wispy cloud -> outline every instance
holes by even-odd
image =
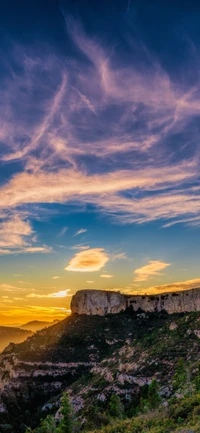
[[[69,289],[61,291],[48,294],[44,294],[32,293],[27,295],[27,298],[61,298],[69,296],[72,296],[68,293],[69,291]]]
[[[149,278],[162,275],[161,271],[170,266],[170,264],[159,260],[155,261],[148,261],[150,262],[146,265],[134,270],[134,276],[135,274],[134,281],[139,282],[147,281]]]
[[[172,292],[176,291],[189,290],[195,288],[199,288],[200,286],[200,278],[196,278],[198,279],[194,279],[177,282],[166,284],[156,286],[152,286],[144,289],[145,288],[138,289],[136,288],[132,290],[127,290],[127,293],[137,294],[141,295],[145,294],[149,295],[159,293]]]
[[[81,228],[81,229],[77,231],[74,235],[75,236],[79,235],[83,233],[87,232],[87,229]]]
[[[101,278],[105,278],[108,279],[113,277],[115,275],[109,274],[101,274],[100,276]]]
[[[61,58],[55,54],[42,55],[39,51],[31,52],[28,48],[14,47],[11,55],[14,66],[20,66],[21,75],[10,73],[10,69],[3,80],[0,93],[2,104],[0,111],[1,121],[0,137],[6,145],[1,153],[0,159],[2,163],[20,162],[20,169],[14,169],[0,187],[0,209],[3,225],[0,229],[0,254],[8,254],[22,251],[31,253],[51,251],[46,245],[34,245],[27,240],[34,235],[30,222],[25,218],[10,217],[10,213],[22,211],[29,206],[31,217],[31,206],[58,203],[90,203],[99,210],[122,223],[142,223],[159,220],[166,228],[173,224],[182,223],[195,227],[200,224],[199,145],[198,125],[200,114],[200,85],[199,78],[191,84],[187,76],[181,83],[169,74],[141,41],[137,41],[131,48],[133,55],[122,62],[118,49],[114,49],[101,38],[88,37],[79,22],[65,16],[67,37],[76,47],[75,51],[81,55],[74,59],[67,54]],[[139,51],[141,60],[139,64],[130,60]],[[80,228],[74,236],[84,233],[86,229]],[[63,236],[68,228],[64,227],[58,236]],[[176,139],[176,146],[172,145]]]
[[[78,245],[73,245],[71,248],[71,249],[76,250],[83,251],[88,249],[91,247],[89,245],[85,245],[77,244]]]
[[[103,248],[94,248],[92,249],[91,249],[79,252],[70,260],[65,270],[77,272],[94,272],[99,270],[104,267],[107,262],[108,262],[109,258],[107,254],[104,250]]]
[[[68,227],[63,227],[61,231],[59,232],[58,237],[60,237],[64,236],[64,235],[68,229]]]
[[[112,254],[111,259],[111,260],[115,261],[113,260],[122,260],[127,259],[127,256],[125,252],[121,252],[123,253]]]
[[[179,190],[175,191],[174,188],[179,187],[181,183],[194,180],[195,176],[195,163],[186,162],[172,167],[153,168],[144,170],[137,170],[133,171],[129,170],[122,171],[122,170],[105,174],[91,176],[78,172],[63,170],[49,176],[48,173],[40,172],[33,174],[24,173],[17,175],[6,185],[0,189],[0,208],[5,209],[32,203],[58,203],[69,202],[76,199],[82,202],[89,202],[97,205],[105,212],[119,218],[125,222],[142,222],[157,219],[172,219],[182,216],[195,215],[200,212],[200,202],[199,197],[200,191],[189,188],[184,191]],[[141,198],[137,198],[137,189],[141,190]],[[126,191],[130,191],[130,196],[128,199],[124,194]],[[173,187],[173,192],[165,192],[165,189],[169,190]]]

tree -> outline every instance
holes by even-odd
[[[56,421],[54,417],[49,415],[41,422],[41,425],[39,429],[39,433],[56,433]]]
[[[26,433],[56,433],[56,422],[54,417],[49,415],[43,420],[41,420],[40,426],[33,431],[31,428],[27,428]]]
[[[69,398],[67,393],[65,393],[61,401],[61,410],[60,408],[61,417],[57,427],[57,423],[54,417],[49,415],[43,420],[41,421],[40,426],[33,431],[31,428],[27,428],[26,433],[75,433],[75,429],[76,425],[75,423],[73,411],[70,402]]]
[[[148,404],[150,408],[154,409],[160,404],[161,400],[160,396],[158,392],[158,383],[154,378],[148,388]]]
[[[195,382],[196,391],[199,392],[200,390],[200,362],[198,365],[198,372]]]
[[[69,398],[67,393],[65,393],[61,401],[61,407],[60,412],[62,416],[61,417],[59,424],[57,428],[56,433],[74,433],[75,431],[75,424],[74,415],[70,402]]]
[[[119,396],[115,394],[113,394],[110,399],[108,407],[108,411],[111,417],[116,418],[123,418],[124,412],[124,407],[122,402],[121,401]]]
[[[178,361],[177,364],[175,371],[175,373],[173,379],[173,386],[174,390],[183,389],[185,386],[188,380],[188,376],[185,363],[184,358],[181,357]]]

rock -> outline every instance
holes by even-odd
[[[79,290],[72,298],[71,305],[71,309],[72,313],[84,314],[91,315],[98,315],[103,316],[106,314],[114,314],[126,309],[126,300],[125,296],[118,292],[107,291],[99,290]]]
[[[174,322],[172,322],[169,326],[169,330],[171,330],[172,331],[177,329],[178,327],[178,325]]]
[[[127,305],[132,307],[135,312],[140,308],[144,311],[156,312],[160,312],[164,310],[169,314],[185,312],[200,311],[200,287],[195,289],[186,290],[184,291],[172,292],[160,294],[140,296],[128,296]]]
[[[194,330],[194,334],[198,337],[196,338],[200,338],[200,330]]]
[[[71,308],[72,313],[91,315],[98,315],[103,316],[107,314],[115,314],[126,309],[127,307],[131,308],[135,311],[142,310],[145,312],[160,312],[164,310],[169,314],[185,312],[200,311],[200,288],[183,291],[151,295],[145,295],[141,296],[135,295],[124,295],[119,292],[98,290],[80,290],[72,297]]]

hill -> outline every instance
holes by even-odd
[[[28,337],[32,335],[32,333],[31,331],[23,330],[19,328],[12,327],[0,326],[0,352],[2,352],[6,346],[8,346],[11,342],[16,343],[20,343],[24,341]]]
[[[51,322],[41,321],[36,320],[28,322],[26,324],[20,325],[20,329],[31,330],[29,331],[35,332],[51,326],[60,321],[56,320],[55,320]]]
[[[198,367],[200,360],[200,312],[180,313],[169,315],[165,312],[155,313],[134,312],[129,309],[124,312],[102,316],[92,316],[73,314],[57,324],[38,332],[29,338],[23,343],[7,347],[0,357],[1,405],[1,428],[4,433],[3,425],[8,424],[12,425],[12,432],[16,433],[23,432],[23,424],[35,426],[39,423],[40,418],[57,411],[60,405],[60,396],[67,390],[80,421],[84,423],[84,428],[93,430],[103,425],[104,413],[112,394],[117,394],[124,406],[126,414],[130,416],[137,411],[151,384],[155,379],[158,385],[159,396],[164,404],[176,394],[177,398],[193,390],[198,372]],[[178,369],[182,372],[176,379]]]

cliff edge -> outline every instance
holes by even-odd
[[[119,292],[98,290],[79,290],[72,298],[71,305],[71,309],[72,313],[84,314],[91,315],[98,315],[103,316],[106,314],[114,314],[118,313],[123,310],[125,310],[127,306],[126,301],[126,297]]]
[[[115,314],[125,310],[127,308],[131,308],[135,311],[142,310],[146,312],[159,312],[164,310],[170,314],[176,313],[187,312],[200,311],[200,288],[176,292],[172,292],[152,295],[144,295],[140,296],[136,295],[124,295],[119,292],[99,290],[80,290],[72,297],[71,308],[72,313],[91,315],[98,315],[103,316],[107,314]]]

